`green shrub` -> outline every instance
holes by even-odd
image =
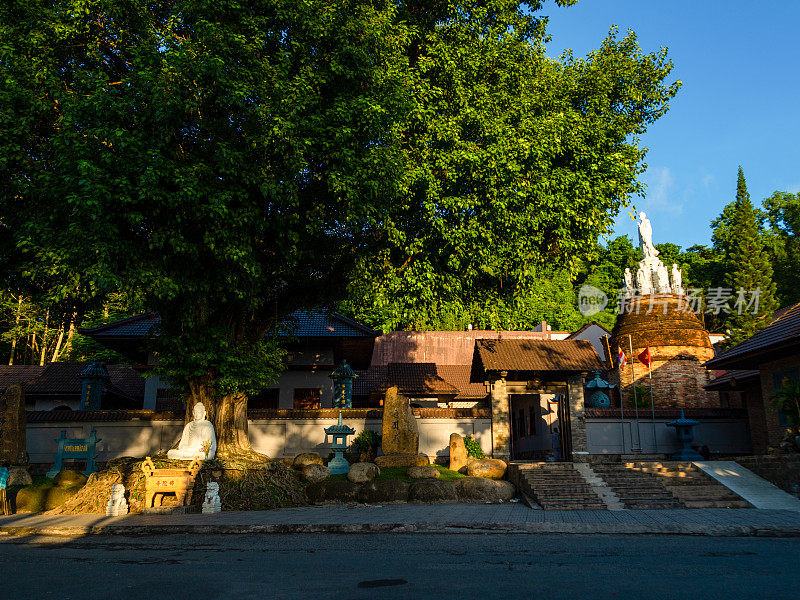
[[[380,436],[375,432],[371,430],[363,430],[355,437],[352,443],[352,450],[357,453],[366,452],[372,449],[377,449],[380,444]]]
[[[466,448],[468,455],[478,459],[482,459],[486,457],[479,442],[470,436],[463,437]]]

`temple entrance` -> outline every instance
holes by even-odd
[[[558,431],[558,443],[562,459],[571,455],[571,435],[568,405],[565,394],[541,393],[509,394],[510,430],[510,452],[512,460],[543,460],[553,456],[554,431]]]

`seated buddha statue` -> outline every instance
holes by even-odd
[[[193,420],[185,426],[178,447],[167,452],[167,457],[171,459],[184,460],[191,460],[197,457],[201,459],[214,459],[217,445],[213,424],[206,419],[207,412],[203,404],[199,402],[193,407]]]

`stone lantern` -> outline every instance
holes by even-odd
[[[99,410],[101,407],[101,401],[106,382],[110,379],[108,372],[102,363],[98,361],[94,361],[78,375],[82,382],[81,396],[80,401],[79,410]]]
[[[697,452],[691,448],[690,444],[693,439],[693,427],[701,423],[697,420],[685,418],[684,409],[681,409],[681,418],[666,423],[667,426],[674,427],[679,441],[682,445],[682,448],[670,457],[674,460],[683,461],[688,461],[703,460],[703,457]]]
[[[339,366],[333,371],[329,377],[333,380],[334,387],[333,402],[333,408],[339,408],[348,409],[352,408],[352,400],[353,382],[357,375],[344,359]]]
[[[327,444],[328,436],[332,436],[331,448],[335,454],[334,458],[329,462],[328,467],[331,474],[346,474],[349,470],[349,464],[342,454],[347,448],[347,436],[355,434],[355,430],[343,424],[341,411],[340,413],[337,424],[324,429],[326,435],[325,440]]]
[[[609,390],[616,386],[609,383],[602,378],[600,370],[592,370],[589,375],[589,380],[585,385],[586,395],[585,406],[588,408],[610,408],[610,403]]]

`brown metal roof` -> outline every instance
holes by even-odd
[[[591,343],[585,340],[478,340],[475,351],[484,371],[577,371],[602,370],[604,366]]]
[[[760,370],[729,370],[714,379],[703,387],[707,390],[726,391],[736,391],[741,389],[741,384],[748,381],[757,380],[760,378]]]
[[[778,311],[779,316],[769,325],[746,340],[732,347],[718,356],[705,363],[706,367],[712,369],[751,369],[761,363],[771,359],[759,361],[759,357],[763,357],[784,348],[800,345],[800,302],[783,311]]]

